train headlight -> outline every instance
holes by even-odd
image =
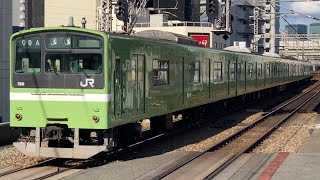
[[[22,120],[22,115],[20,114],[15,114],[15,118],[19,121]]]
[[[92,118],[92,119],[95,123],[99,122],[99,117],[94,115]]]

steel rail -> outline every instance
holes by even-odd
[[[177,165],[158,175],[151,179],[154,180],[158,180],[163,178],[167,176],[182,167],[194,160],[203,155],[209,151],[217,150],[218,149],[224,145],[235,139],[246,132],[251,129],[265,120],[269,117],[275,114],[282,109],[288,105],[292,103],[306,95],[315,89],[320,86],[320,83],[316,83],[312,88],[305,92],[291,99],[287,102],[268,113],[256,121],[240,130],[215,144],[208,148],[204,151],[198,154],[193,156],[187,160]],[[234,159],[233,158],[238,155],[235,155],[230,158]],[[313,97],[316,95],[312,96]]]
[[[53,159],[48,159],[44,161],[42,161],[36,164],[25,167],[18,168],[7,171],[0,174],[0,177],[6,176],[14,173],[28,169],[29,169],[33,168],[38,167],[47,163],[49,163],[58,159],[54,158],[51,158]]]
[[[282,124],[291,117],[301,108],[307,103],[315,97],[320,93],[320,90],[314,94],[301,104],[294,110],[287,115],[287,116],[282,119],[265,133],[255,141],[238,153],[233,156],[225,162],[224,162],[222,166],[221,166],[205,178],[205,180],[208,180],[213,178],[214,177],[229,165],[233,162],[239,157],[246,152],[250,150],[262,141],[274,131]]]

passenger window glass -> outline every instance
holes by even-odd
[[[241,79],[241,69],[242,63],[238,63],[237,66],[237,77],[240,81]]]
[[[168,85],[169,83],[169,61],[163,60],[153,60],[153,85],[155,86]]]
[[[252,63],[248,63],[248,78],[253,78],[253,64]]]
[[[16,42],[15,72],[18,73],[39,73],[41,70],[41,40],[40,36],[33,36],[31,37],[27,37],[22,39],[18,39]]]
[[[261,77],[262,75],[262,64],[258,64],[258,77]]]
[[[220,62],[214,62],[214,70],[213,68],[214,72],[214,81],[222,81],[222,63]]]
[[[81,73],[88,74],[98,74],[102,73],[102,55],[100,54],[47,54],[45,60],[46,58],[45,71],[48,72],[53,72],[55,71],[60,73],[77,74]]]
[[[266,67],[266,76],[270,76],[270,64],[267,64]]]
[[[235,80],[235,63],[230,63],[230,80]]]
[[[200,81],[200,61],[195,61],[197,62],[193,62],[189,64],[189,83],[199,83]]]

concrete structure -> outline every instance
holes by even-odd
[[[294,39],[296,40],[281,40],[280,43],[281,51],[280,49],[280,54],[287,56],[302,57],[309,60],[310,61],[315,64],[320,64],[320,53],[319,55],[320,47],[320,39],[315,39],[307,41],[308,40],[298,40]]]
[[[252,24],[249,17],[254,15],[253,14],[253,10],[255,2],[249,1],[239,1],[241,2],[237,2],[237,4],[232,4],[231,9],[234,19],[232,23],[233,31],[233,32],[230,37],[231,39],[231,43],[236,42],[245,42],[245,46],[247,47],[251,47],[251,45],[253,38],[253,34],[254,30]],[[260,23],[260,32],[262,31],[262,27],[263,23]]]
[[[294,24],[290,25],[286,25],[285,27],[285,31],[288,33],[286,34],[308,34],[308,29],[307,25],[303,24]]]
[[[12,19],[13,33],[17,32],[23,29],[24,29],[24,24],[21,24],[22,21],[24,21],[20,19],[20,15],[23,14],[19,12],[20,8],[22,5],[19,0],[12,0],[12,8],[13,10],[12,15]]]
[[[25,25],[26,29],[29,29],[35,27],[43,27],[44,25],[44,5],[45,1],[43,0],[25,0]],[[69,1],[64,1],[67,2]],[[65,10],[64,12],[66,12]]]
[[[310,26],[310,32],[308,33],[313,34],[320,34],[320,23],[311,23]]]
[[[0,2],[0,117],[2,114],[2,120],[1,118],[0,123],[3,122],[8,122],[9,118],[9,85],[9,42],[10,36],[12,33],[12,1],[2,0]]]
[[[85,17],[87,21],[86,27],[90,29],[96,29],[97,27],[97,9],[99,5],[100,7],[100,0],[89,0],[91,1],[85,0],[45,0],[44,7],[45,11],[44,12],[44,26],[56,26],[67,25],[68,19],[69,16],[73,16],[75,25],[81,27],[81,20],[84,16]]]
[[[280,12],[280,7],[278,6],[276,6],[280,4],[280,2],[275,0],[270,0],[272,1],[266,2],[265,7],[265,23],[264,27],[265,31],[264,33],[275,34],[279,34],[279,27],[280,25],[278,12]],[[279,39],[275,38],[267,39],[268,38],[264,39],[264,48],[265,52],[275,53],[278,54],[279,52]],[[276,5],[271,5],[271,3],[274,4],[278,4]]]
[[[211,31],[213,27],[212,23],[206,22],[198,22],[174,21],[175,20],[170,21],[166,18],[166,15],[160,14],[156,14],[154,15],[150,15],[150,22],[144,23],[137,23],[134,29],[134,32],[140,32],[146,30],[157,30],[166,31],[183,35],[187,36],[198,35],[203,35],[209,38],[206,42],[207,44],[208,42],[209,47],[217,49],[222,49],[225,47],[230,46],[230,38],[225,40],[222,35],[216,35],[213,33]],[[203,46],[205,43],[204,41]]]
[[[167,12],[169,20],[191,21],[195,22],[199,22],[200,20],[200,1],[198,0],[149,0],[147,7],[150,8],[158,9],[165,13]]]

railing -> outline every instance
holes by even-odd
[[[181,21],[169,21],[169,22],[150,24],[149,22],[147,23],[136,23],[135,25],[136,29],[138,27],[163,27],[180,26],[197,27],[212,27],[212,23],[208,22],[197,22]]]

